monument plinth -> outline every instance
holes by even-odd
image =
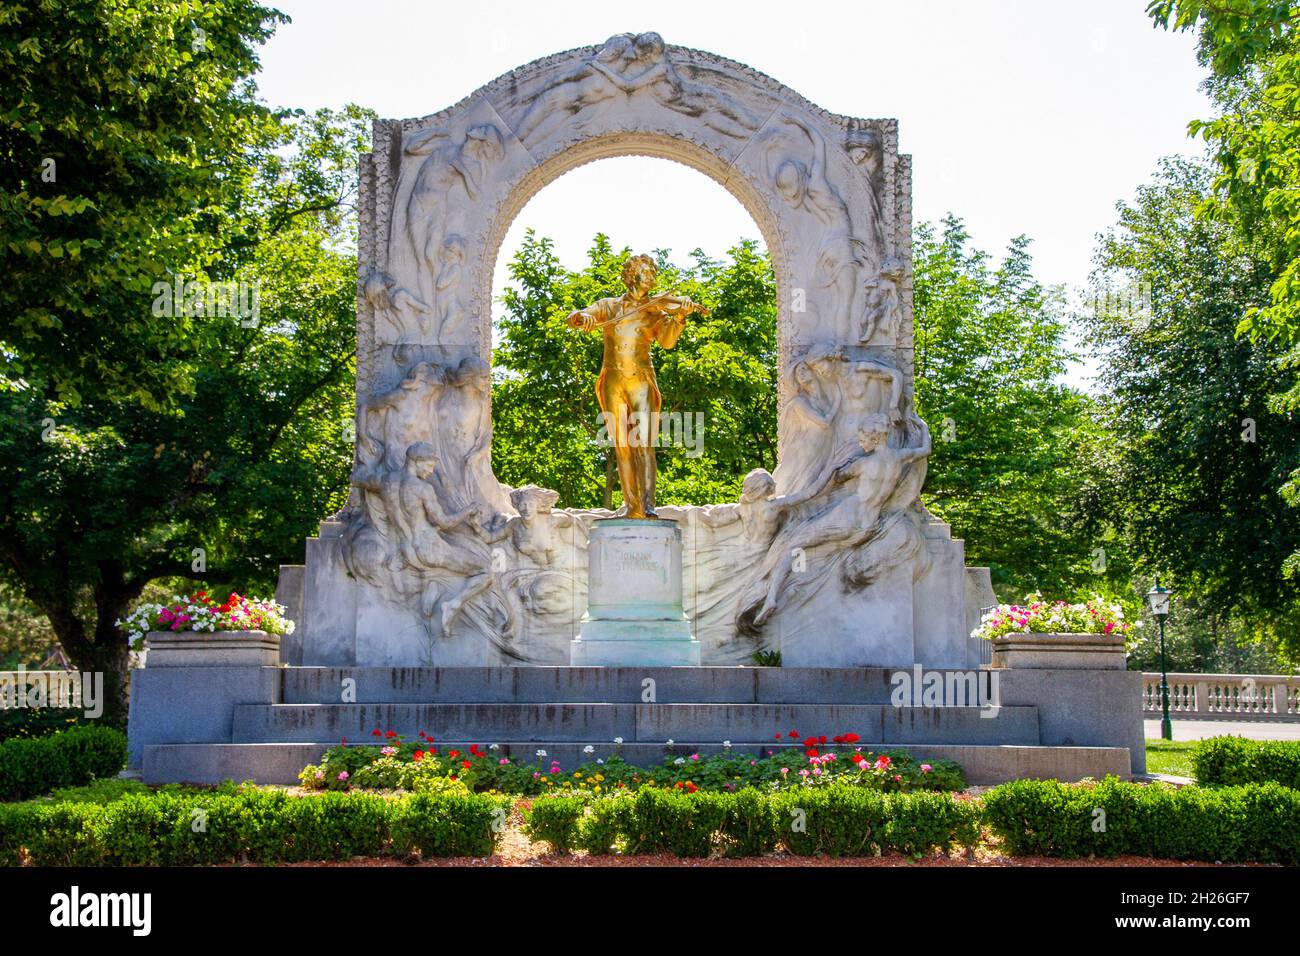
[[[613,518],[594,521],[589,539],[588,604],[578,635],[571,643],[571,663],[575,666],[651,666],[700,665],[700,642],[695,639],[683,608],[682,575],[682,534],[674,520]]]

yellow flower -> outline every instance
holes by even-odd
[[[576,778],[581,778],[582,774],[579,772],[575,771],[573,775]]]
[[[604,775],[597,773],[594,778],[597,781],[604,781]]]

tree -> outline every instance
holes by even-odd
[[[107,720],[123,719],[127,642],[115,623],[153,580],[178,578],[218,586],[269,586],[279,562],[300,552],[302,539],[321,517],[345,501],[352,451],[348,434],[355,369],[355,220],[350,211],[356,193],[355,157],[364,148],[370,114],[353,107],[282,119],[273,140],[248,153],[233,177],[240,191],[229,216],[214,225],[224,245],[212,273],[231,277],[257,293],[255,315],[213,316],[206,300],[171,300],[153,290],[160,314],[140,309],[148,328],[182,323],[196,339],[175,377],[189,384],[165,403],[138,401],[105,388],[83,391],[79,402],[67,401],[57,375],[31,374],[0,394],[0,490],[9,506],[0,515],[0,574],[48,618],[60,643],[78,669],[105,673]]]
[[[57,15],[44,3],[6,4],[0,10],[0,270],[0,308],[5,316],[0,345],[7,367],[2,388],[27,383],[72,405],[84,399],[128,399],[157,409],[194,390],[191,361],[209,346],[201,324],[184,315],[159,323],[149,315],[150,288],[165,272],[201,281],[223,255],[250,150],[276,141],[278,120],[256,97],[250,78],[257,68],[256,48],[284,17],[250,0],[221,0],[212,3],[76,0],[58,5]]]
[[[558,490],[563,507],[615,507],[621,503],[612,455],[603,443],[594,386],[602,362],[601,336],[577,334],[563,323],[568,313],[600,298],[624,294],[619,272],[631,249],[614,250],[607,236],[597,235],[588,254],[589,264],[577,273],[562,268],[550,242],[529,231],[509,267],[513,284],[503,294],[505,313],[497,322],[500,340],[495,350],[493,467],[505,484],[539,483]],[[688,505],[735,499],[742,476],[753,467],[774,468],[776,455],[775,334],[775,282],[768,257],[750,240],[731,248],[728,262],[713,260],[697,250],[689,267],[674,266],[664,249],[654,253],[660,269],[659,290],[674,289],[714,308],[710,317],[692,316],[673,350],[655,350],[654,359],[667,422],[690,440],[659,448],[658,502]]]
[[[1257,336],[1278,337],[1293,343],[1300,339],[1300,7],[1287,0],[1153,0],[1147,11],[1157,25],[1178,30],[1199,30],[1198,58],[1212,72],[1206,86],[1221,115],[1189,124],[1192,135],[1202,135],[1212,148],[1217,167],[1214,189],[1202,206],[1202,215],[1238,220],[1272,273],[1268,293],[1243,304],[1243,329]]]
[[[1083,318],[1087,341],[1098,350],[1108,423],[1116,438],[1106,490],[1093,501],[1124,534],[1143,574],[1168,573],[1214,646],[1228,629],[1291,633],[1300,591],[1278,572],[1283,562],[1300,544],[1300,518],[1279,493],[1300,450],[1300,430],[1290,412],[1277,410],[1270,396],[1286,387],[1289,376],[1279,365],[1285,346],[1237,336],[1241,312],[1267,293],[1273,269],[1233,222],[1196,215],[1211,191],[1213,175],[1206,163],[1166,158],[1153,181],[1139,189],[1135,202],[1119,204],[1118,225],[1102,237],[1093,280],[1095,308]]]
[[[928,223],[916,227],[914,243],[915,374],[918,410],[929,425],[935,442],[922,501],[965,539],[969,563],[989,565],[998,593],[1015,600],[1037,587],[1049,597],[1109,589],[1122,579],[1123,555],[1103,532],[1083,530],[1077,508],[1080,491],[1090,479],[1093,456],[1088,452],[1103,440],[1088,397],[1057,382],[1071,356],[1065,346],[1064,305],[1059,294],[1033,279],[1027,238],[1014,239],[1004,260],[996,266],[986,253],[971,248],[963,222],[949,215],[938,230]]]

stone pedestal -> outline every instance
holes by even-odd
[[[589,539],[588,564],[588,607],[580,626],[579,636],[571,642],[571,663],[575,666],[667,666],[700,664],[700,642],[693,637],[690,622],[684,613],[682,591],[682,535],[675,521],[664,519],[614,519],[595,520]]]

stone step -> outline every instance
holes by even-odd
[[[919,760],[949,759],[961,765],[969,785],[989,785],[1020,778],[1057,779],[1068,782],[1090,777],[1099,779],[1110,773],[1127,780],[1130,775],[1130,754],[1128,748],[884,743],[863,748],[876,751],[906,750]],[[331,743],[244,743],[240,744],[185,744],[151,745],[144,748],[143,780],[148,785],[173,783],[215,784],[228,780],[285,785],[296,784],[302,767],[318,762]],[[718,743],[681,743],[670,752],[661,744],[592,745],[595,752],[586,754],[581,743],[550,741],[502,744],[494,754],[528,764],[538,763],[537,750],[546,750],[546,767],[555,758],[565,770],[595,759],[617,755],[638,766],[656,766],[667,756],[711,755],[725,749]],[[770,748],[737,746],[730,753],[764,753]],[[448,741],[444,747],[468,749],[469,741]]]
[[[904,668],[600,667],[555,667],[476,667],[454,668],[410,667],[295,667],[282,669],[282,699],[284,703],[315,704],[372,703],[644,703],[650,693],[658,703],[759,703],[890,704],[900,671],[912,679],[915,672]],[[944,698],[948,704],[977,703],[970,671],[939,671],[958,693]]]
[[[552,740],[579,743],[610,743],[618,736],[628,742],[661,743],[669,739],[763,744],[794,730],[803,736],[857,733],[865,745],[878,742],[1036,745],[1040,739],[1036,706],[1004,706],[993,711],[970,707],[932,708],[896,707],[887,704],[587,703],[364,703],[360,704],[242,704],[234,707],[233,743],[371,741],[374,728],[394,731],[414,741],[422,731],[437,740],[471,740],[482,744]]]

